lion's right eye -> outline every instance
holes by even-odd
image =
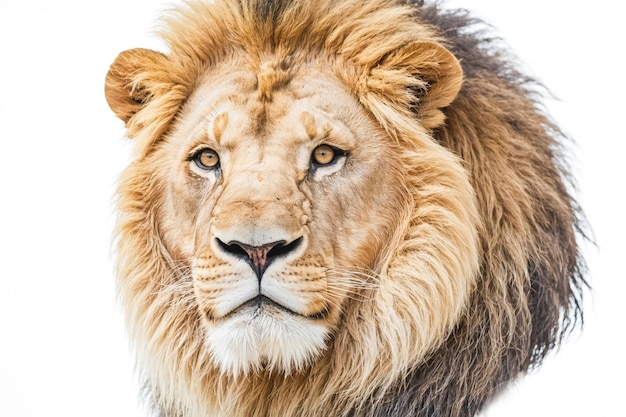
[[[206,170],[212,170],[218,168],[220,160],[219,156],[215,150],[208,148],[199,151],[193,156],[193,160],[197,166],[201,169]]]
[[[323,144],[316,147],[313,152],[311,156],[311,162],[314,167],[324,167],[332,165],[339,161],[341,158],[345,158],[347,152],[344,151],[326,144]]]

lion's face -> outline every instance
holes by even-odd
[[[338,415],[364,401],[380,387],[389,387],[436,352],[463,318],[476,284],[480,258],[478,240],[480,223],[474,190],[460,158],[437,142],[431,132],[445,120],[441,110],[455,99],[463,82],[459,61],[433,37],[395,38],[381,46],[374,43],[355,48],[347,41],[327,55],[314,45],[302,51],[298,36],[281,38],[294,45],[274,45],[269,33],[261,36],[258,29],[236,35],[230,29],[243,26],[230,2],[218,2],[219,15],[235,19],[223,27],[228,32],[205,32],[197,50],[187,49],[198,32],[178,33],[184,28],[214,28],[213,23],[176,25],[168,54],[136,48],[120,54],[107,73],[106,98],[113,111],[124,121],[136,145],[137,157],[122,174],[118,195],[118,288],[142,371],[162,407],[175,415],[240,415],[272,415],[251,398],[246,405],[235,399],[265,390],[281,404],[289,399],[294,386],[311,391],[308,410],[319,409],[323,415]],[[337,40],[333,20],[320,20],[318,39]],[[199,10],[187,16],[214,16],[211,3],[198,3]],[[302,415],[299,408],[289,412],[280,404],[280,415]],[[232,44],[223,40],[225,33],[235,36]],[[333,411],[319,405],[324,397]],[[335,404],[337,392],[346,394]]]
[[[154,155],[163,183],[162,205],[158,213],[163,242],[171,255],[190,262],[195,298],[204,326],[207,345],[220,368],[233,374],[266,367],[289,373],[305,366],[323,350],[348,300],[366,295],[376,283],[371,277],[381,270],[384,252],[409,209],[405,182],[399,172],[391,141],[340,83],[317,68],[301,71],[282,86],[268,84],[269,97],[259,94],[258,83],[275,83],[273,70],[262,76],[246,71],[231,72],[232,64],[206,77],[186,105],[168,140]]]
[[[354,50],[363,56],[346,62],[351,50],[342,55],[299,57],[280,50],[270,53],[250,50],[217,54],[215,60],[188,61],[186,53],[167,55],[138,48],[121,53],[107,75],[107,99],[114,112],[127,123],[129,136],[135,138],[138,155],[122,175],[119,192],[118,242],[119,290],[126,309],[129,327],[147,376],[157,393],[175,388],[177,393],[166,396],[179,404],[200,402],[196,410],[220,409],[220,393],[207,397],[204,392],[220,387],[211,381],[243,375],[316,375],[336,381],[327,390],[353,391],[351,387],[388,385],[422,361],[444,341],[465,312],[478,271],[478,216],[473,188],[458,157],[434,141],[429,131],[444,120],[440,108],[449,104],[459,91],[462,75],[458,61],[438,43],[399,40],[390,49]],[[419,101],[420,119],[409,110]],[[320,379],[314,385],[323,390],[327,383]],[[193,399],[184,399],[191,388]],[[223,382],[230,390],[238,386]]]

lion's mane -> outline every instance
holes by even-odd
[[[539,105],[541,87],[517,69],[516,63],[482,24],[463,11],[446,11],[437,5],[386,0],[305,1],[220,0],[188,3],[167,13],[160,33],[169,48],[160,60],[149,54],[119,57],[107,76],[107,99],[118,116],[126,122],[128,134],[136,143],[136,160],[122,173],[118,195],[117,257],[119,293],[148,395],[165,416],[205,416],[206,410],[221,410],[219,415],[264,416],[386,416],[465,417],[474,415],[507,382],[539,364],[581,318],[580,306],[584,267],[578,244],[584,234],[582,216],[571,194],[573,188],[563,148],[566,138]],[[161,146],[205,72],[234,54],[244,50],[252,61],[269,52],[297,61],[322,59],[332,64],[335,74],[394,142],[412,144],[408,137],[428,138],[419,145],[433,149],[422,161],[413,154],[412,169],[404,172],[416,210],[401,222],[408,228],[386,253],[399,274],[411,275],[411,264],[394,265],[392,259],[435,246],[432,263],[439,265],[442,274],[476,274],[465,306],[454,323],[438,332],[442,335],[416,354],[415,338],[428,324],[412,322],[412,294],[402,294],[402,285],[387,302],[390,311],[404,304],[407,316],[346,308],[327,348],[312,366],[289,375],[260,371],[233,377],[217,368],[205,346],[189,280],[191,266],[173,256],[163,242],[158,216],[165,187],[152,152]],[[419,57],[423,65],[418,69],[400,66],[387,73],[385,67],[405,58],[399,52],[413,43],[442,45],[459,60],[464,76],[462,86],[445,79],[457,69],[438,64],[437,49]],[[455,222],[449,230],[466,226],[475,230],[475,242],[448,237],[441,245],[423,240],[418,224],[446,229],[447,225],[429,224],[429,207],[441,207],[453,214],[434,220]],[[445,181],[467,176],[473,195],[460,202],[446,192]],[[451,309],[439,287],[429,288],[433,309]],[[351,305],[367,302],[371,294],[353,298]],[[452,103],[439,99],[459,92]],[[459,172],[445,172],[459,160]],[[468,262],[455,252],[474,254]],[[429,154],[450,159],[444,165]],[[445,185],[428,188],[436,180]]]

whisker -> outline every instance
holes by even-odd
[[[375,291],[379,288],[380,282],[380,275],[375,271],[366,267],[353,266],[347,267],[333,268],[327,271],[328,281],[327,293],[330,297],[335,298],[339,297],[362,302],[371,300]]]

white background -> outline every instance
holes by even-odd
[[[129,158],[130,148],[123,139],[122,123],[109,111],[103,96],[104,74],[119,51],[134,47],[160,47],[148,33],[164,1],[18,1],[0,0],[0,416],[128,417],[144,415],[137,406],[137,392],[120,313],[116,303],[109,241],[113,222],[111,201],[116,177]],[[579,180],[581,199],[594,230],[598,247],[586,246],[594,291],[587,296],[585,330],[575,335],[540,370],[516,384],[483,414],[488,417],[543,416],[626,417],[624,344],[626,288],[623,196],[625,192],[625,115],[624,20],[619,1],[528,0],[521,2],[477,0],[455,1],[448,3],[470,9],[494,25],[531,70],[560,100],[547,102],[551,113],[577,142],[575,172]]]

